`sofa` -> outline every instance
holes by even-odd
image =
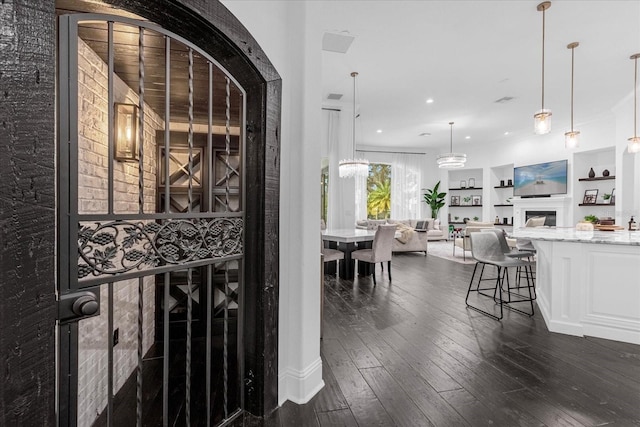
[[[357,229],[375,230],[379,224],[396,224],[398,227],[396,232],[400,235],[394,239],[392,252],[409,252],[418,251],[426,253],[428,240],[437,240],[446,239],[446,235],[440,228],[439,220],[428,219],[422,220],[415,219],[409,220],[400,220],[388,219],[386,220],[359,220],[356,224]]]

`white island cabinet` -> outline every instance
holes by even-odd
[[[573,228],[522,228],[514,231],[513,237],[530,239],[537,251],[536,289],[538,306],[550,331],[577,336],[591,336],[631,343],[640,344],[640,231],[577,231]]]

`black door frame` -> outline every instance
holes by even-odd
[[[55,321],[56,317],[55,284],[56,199],[55,194],[55,78],[56,32],[54,0],[42,0],[38,2],[7,2],[0,5],[0,15],[4,31],[0,33],[3,50],[0,60],[3,70],[0,86],[2,123],[0,127],[0,217],[3,244],[0,248],[0,284],[5,298],[0,299],[0,322],[5,329],[0,340],[0,358],[7,373],[0,385],[0,425],[55,425]],[[278,244],[281,79],[262,49],[243,25],[218,1],[190,0],[105,0],[105,4],[138,14],[195,43],[213,56],[236,77],[247,93],[246,241],[254,242],[246,251],[245,294],[245,410],[258,417],[266,417],[277,407],[278,279],[279,259]]]

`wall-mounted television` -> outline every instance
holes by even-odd
[[[514,196],[529,197],[547,197],[551,195],[567,193],[567,160],[560,160],[551,162],[514,167]]]

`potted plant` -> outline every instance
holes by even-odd
[[[597,224],[599,220],[599,219],[597,216],[593,215],[587,215],[584,217],[584,221],[594,223],[592,224]]]
[[[474,221],[478,221],[479,219],[479,217],[478,216],[474,216],[473,219]]]
[[[431,209],[431,217],[435,219],[437,218],[439,210],[445,205],[445,199],[446,193],[444,192],[440,193],[439,190],[440,181],[438,181],[432,189],[428,189],[424,196],[424,201],[428,204]]]

